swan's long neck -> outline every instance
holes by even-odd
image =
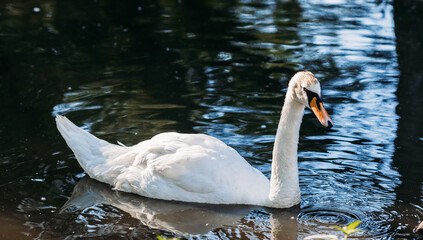
[[[294,206],[300,202],[300,194],[298,174],[297,152],[300,126],[304,112],[304,106],[293,99],[289,91],[288,90],[282,110],[280,120],[276,135],[273,152],[272,166],[269,198],[271,207],[283,208]]]

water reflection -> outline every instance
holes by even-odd
[[[253,207],[245,206],[230,206],[194,204],[168,201],[146,198],[135,195],[111,190],[111,187],[107,185],[94,180],[88,177],[83,177],[75,187],[71,197],[62,208],[62,212],[71,207],[76,207],[81,211],[92,206],[100,204],[105,205],[109,205],[128,213],[134,218],[139,219],[141,223],[152,228],[169,231],[184,236],[188,236],[191,234],[204,234],[218,227],[236,225],[240,219],[249,214]]]
[[[232,239],[232,237],[238,238],[237,234],[253,234],[248,237],[264,235],[268,235],[269,229],[265,228],[261,229],[258,221],[251,222],[242,232],[235,233],[228,229],[236,229],[251,211],[258,211],[261,209],[253,206],[215,205],[186,203],[153,199],[142,197],[135,195],[112,190],[110,186],[99,182],[86,176],[79,181],[75,187],[71,197],[64,205],[61,210],[62,214],[77,214],[75,219],[101,236],[103,235],[105,230],[99,231],[98,226],[108,225],[108,228],[114,228],[118,225],[124,225],[121,219],[118,223],[114,221],[108,222],[104,211],[113,212],[117,215],[121,214],[108,207],[111,206],[128,214],[133,218],[137,219],[145,226],[155,229],[165,230],[175,234],[187,237],[199,234],[207,234],[212,231],[218,231],[220,236],[225,235]],[[297,239],[297,223],[295,217],[295,209],[290,210],[270,210],[271,239],[283,239]],[[100,222],[90,227],[91,218],[96,218]],[[135,227],[130,227],[131,231],[136,232]],[[258,214],[251,213],[254,215],[259,218]],[[254,232],[249,233],[253,228]]]

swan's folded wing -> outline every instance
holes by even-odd
[[[232,148],[215,138],[199,134],[186,134],[166,133],[157,136],[150,140],[143,142],[143,146],[134,146],[133,150],[136,155],[135,160],[131,166],[123,170],[121,174],[117,176],[114,186],[118,190],[134,193],[152,198],[194,202],[221,203],[253,203],[250,199],[255,195],[268,196],[269,183],[265,176],[247,162]]]
[[[231,181],[232,174],[228,173],[226,167],[231,168],[230,164],[236,164],[239,159],[228,159],[228,156],[234,155],[244,161],[234,150],[215,138],[203,135],[167,133],[159,135],[148,141],[141,147],[134,146],[134,151],[137,155],[133,165],[128,168],[116,179],[115,188],[122,191],[131,192],[150,197],[163,199],[187,201],[188,196],[190,201],[202,202],[207,199],[207,195],[219,197],[226,189],[221,186],[234,185]]]
[[[160,175],[164,179],[172,183],[176,186],[188,192],[204,194],[205,193],[210,193],[216,190],[216,185],[219,185],[219,180],[222,180],[219,176],[219,166],[218,159],[219,155],[217,152],[208,150],[198,145],[196,146],[188,146],[179,150],[173,154],[167,156],[163,156],[159,159],[150,165],[153,171]]]
[[[211,162],[216,161],[211,155],[204,152],[204,148],[198,146],[189,146],[178,143],[172,145],[168,143],[164,144],[152,144],[150,143],[148,147],[138,152],[134,162],[131,166],[123,170],[121,174],[116,179],[114,188],[122,191],[131,192],[150,197],[156,198],[178,200],[180,195],[192,193],[200,194],[204,194],[212,192],[216,189],[216,174],[217,170]]]

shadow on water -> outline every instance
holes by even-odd
[[[396,33],[398,58],[400,74],[397,92],[398,105],[396,111],[399,116],[397,132],[397,137],[395,140],[395,152],[393,156],[393,164],[398,170],[401,175],[400,179],[401,183],[395,188],[396,196],[396,202],[395,207],[389,210],[397,213],[394,219],[400,233],[410,233],[423,219],[423,175],[421,174],[423,167],[423,112],[421,111],[423,103],[423,70],[421,66],[421,59],[423,59],[423,29],[420,27],[423,22],[423,3],[414,1],[394,1],[395,33]],[[423,238],[422,234],[419,238]]]

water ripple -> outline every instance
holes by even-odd
[[[319,207],[312,207],[304,210],[298,215],[297,220],[299,223],[304,225],[311,229],[310,227],[317,228],[313,231],[320,232],[316,229],[324,230],[332,227],[333,226],[344,226],[356,221],[362,221],[358,228],[364,230],[360,237],[380,237],[388,234],[390,230],[389,219],[393,216],[388,212],[384,212],[376,214],[370,213],[364,209],[361,211],[354,209],[335,208],[330,206],[321,206]],[[355,234],[356,237],[360,234]]]

